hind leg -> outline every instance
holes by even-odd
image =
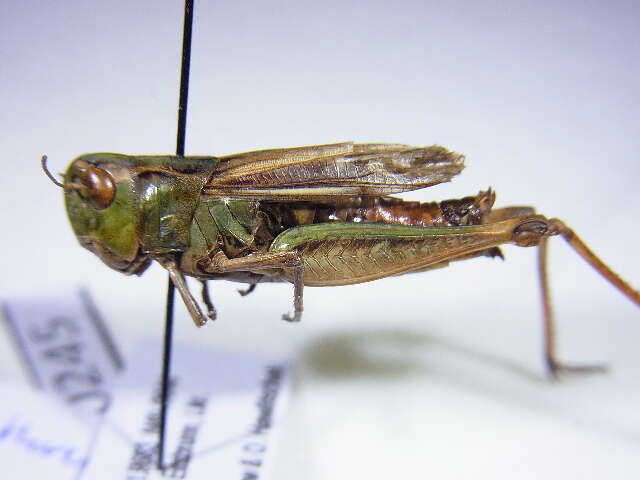
[[[584,365],[566,364],[558,361],[557,356],[556,331],[554,314],[552,306],[548,277],[547,266],[547,240],[545,237],[540,243],[538,249],[538,271],[541,294],[543,313],[544,359],[548,374],[554,377],[563,372],[586,373],[604,373],[607,369],[607,365]]]
[[[606,365],[572,365],[559,362],[556,355],[556,341],[554,317],[548,280],[547,263],[547,238],[551,235],[561,235],[574,250],[588,263],[617,289],[640,307],[640,293],[632,288],[628,283],[623,280],[595,255],[575,233],[560,220],[556,219],[549,219],[548,233],[539,240],[538,267],[543,309],[544,329],[544,348],[545,362],[549,373],[554,376],[564,372],[590,373],[606,371]]]

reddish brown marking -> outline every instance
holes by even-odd
[[[356,222],[369,222],[408,225],[413,226],[444,226],[477,225],[483,223],[483,218],[490,212],[495,196],[490,189],[486,192],[481,192],[476,196],[452,200],[448,200],[438,203],[433,202],[425,203],[414,201],[407,201],[393,197],[357,197],[347,203],[342,203],[335,206],[317,206],[313,223],[318,223],[335,221]]]

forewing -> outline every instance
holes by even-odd
[[[448,181],[464,168],[464,157],[441,146],[418,147],[396,144],[356,144],[349,142],[336,144],[256,151],[222,157],[211,178],[202,191],[206,194],[227,197],[247,197],[267,199],[294,200],[316,199],[327,196],[384,195],[418,189]]]

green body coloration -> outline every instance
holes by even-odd
[[[97,153],[82,156],[76,159],[105,170],[113,179],[116,186],[116,193],[113,202],[106,209],[96,210],[74,191],[66,191],[65,198],[68,215],[74,231],[81,244],[93,251],[111,267],[126,273],[141,273],[147,264],[149,255],[184,251],[190,247],[190,227],[195,209],[198,204],[201,190],[216,163],[216,159],[212,157],[190,157],[177,162],[175,156],[130,156],[108,153]],[[74,170],[71,166],[65,175],[65,184],[74,182]]]
[[[252,233],[257,225],[256,219],[257,203],[245,200],[218,199],[201,196],[195,211],[189,228],[190,238],[189,246],[182,255],[180,264],[182,272],[191,276],[205,278],[206,276],[197,266],[200,261],[214,251],[219,248],[231,255],[236,251],[242,251],[254,244],[254,237]]]
[[[210,157],[134,156],[106,153],[88,154],[76,159],[66,174],[65,184],[73,184],[78,182],[78,165],[89,165],[105,171],[115,184],[115,197],[105,209],[97,209],[85,201],[81,192],[66,190],[67,211],[75,233],[82,245],[94,252],[108,265],[124,273],[141,274],[152,259],[161,261],[173,257],[183,274],[200,278],[224,278],[243,281],[292,281],[291,270],[265,267],[227,270],[211,268],[212,258],[218,253],[229,259],[297,252],[308,271],[302,279],[306,285],[334,285],[360,282],[413,270],[422,270],[439,262],[454,250],[463,256],[475,250],[493,256],[488,250],[506,239],[484,239],[488,227],[455,224],[461,220],[445,220],[444,207],[380,197],[391,206],[383,207],[364,196],[334,201],[332,197],[311,193],[305,199],[298,196],[306,187],[303,180],[312,175],[331,176],[355,168],[352,164],[357,161],[357,180],[339,179],[351,189],[358,188],[360,177],[368,176],[367,193],[376,187],[387,192],[390,188],[390,171],[406,180],[412,178],[410,168],[431,168],[424,176],[442,175],[442,168],[451,168],[451,162],[443,160],[443,149],[437,146],[434,164],[417,164],[414,148],[406,166],[401,158],[390,157],[381,173],[371,167],[371,151],[364,163],[358,155],[344,157],[344,145],[340,144],[330,152],[342,151],[342,163],[314,165],[308,166],[309,149],[287,154],[289,172],[260,152],[260,161],[252,164],[241,154],[241,160]],[[249,176],[254,180],[259,175],[278,189],[277,200],[252,200],[241,197]],[[215,186],[220,189],[226,178],[233,178],[235,192],[241,198],[221,197],[206,192]],[[281,202],[283,188],[272,181],[275,176],[286,186],[288,179],[297,198],[292,202]],[[490,204],[477,211],[470,223],[478,223],[490,209]],[[384,221],[368,219],[367,215],[382,208]],[[340,247],[339,269],[328,258],[337,253],[332,247]],[[405,218],[411,209],[418,212],[418,225]],[[357,265],[364,261],[374,267],[366,272],[357,272]],[[374,146],[387,156],[397,146]],[[469,209],[467,204],[456,207],[461,216]],[[372,186],[370,179],[379,182],[381,187]],[[356,213],[365,217],[351,219]],[[467,197],[477,202],[479,197]]]
[[[395,238],[418,239],[430,236],[445,236],[458,235],[477,232],[479,228],[470,226],[452,227],[419,227],[406,225],[358,223],[329,223],[296,227],[286,230],[275,239],[270,249],[275,251],[291,249],[313,241],[341,238],[366,239],[382,239]]]
[[[53,181],[64,188],[68,216],[79,242],[111,267],[125,274],[141,274],[153,259],[166,269],[197,326],[216,316],[207,293],[202,295],[209,312],[205,317],[184,280],[184,274],[204,280],[219,279],[247,282],[253,286],[259,282],[284,281],[294,283],[294,316],[284,315],[284,320],[297,321],[301,319],[303,287],[343,285],[448,266],[449,262],[483,256],[501,256],[498,245],[540,246],[539,266],[545,316],[545,357],[551,372],[562,368],[554,358],[552,316],[546,277],[545,244],[549,236],[560,235],[592,266],[632,301],[640,306],[640,294],[610,270],[562,221],[537,215],[531,207],[510,207],[492,210],[495,195],[490,189],[471,197],[428,203],[410,202],[388,195],[432,186],[449,180],[463,169],[463,157],[440,146],[417,147],[395,144],[337,144],[257,151],[221,157],[129,156],[109,153],[85,154],[72,162],[61,185],[45,170]]]
[[[271,245],[270,251],[298,251],[304,263],[304,285],[309,286],[340,286],[374,280],[384,277],[445,266],[452,260],[468,258],[469,253],[478,252],[487,256],[499,255],[495,248],[511,239],[511,230],[520,220],[507,220],[494,225],[453,226],[449,227],[431,227],[362,223],[327,223],[290,228],[279,235]]]
[[[133,262],[138,255],[139,246],[133,215],[137,203],[134,190],[134,182],[123,178],[118,184],[115,199],[109,207],[103,210],[96,210],[74,191],[65,190],[65,200],[68,216],[75,234],[85,247],[85,241],[90,239],[102,242],[105,248],[109,250],[126,262]],[[99,165],[109,163],[117,166],[118,171],[121,171],[120,164],[130,161],[128,156],[109,154],[93,154],[77,158],[92,164]],[[65,176],[65,184],[72,182],[73,173],[70,167]]]

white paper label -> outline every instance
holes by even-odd
[[[97,417],[84,418],[75,410],[70,408],[51,395],[35,392],[22,386],[2,384],[0,390],[2,405],[0,412],[0,470],[2,479],[47,479],[66,480],[77,479],[88,462],[91,446],[97,431],[96,426]]]
[[[101,415],[107,411],[111,401],[111,385],[115,376],[123,369],[123,361],[107,328],[86,291],[30,298],[2,302],[2,316],[10,334],[13,338],[17,351],[36,387],[59,397],[66,403],[82,411]]]
[[[179,347],[174,348],[164,477],[156,469],[158,448],[160,354],[159,345],[146,345],[137,349],[136,355],[127,362],[130,366],[114,393],[115,401],[106,418],[84,478],[118,480],[138,480],[156,478],[222,479],[255,480],[268,478],[269,460],[274,446],[272,437],[280,422],[289,388],[289,377],[286,365],[272,359],[253,355],[222,352],[208,349]]]

